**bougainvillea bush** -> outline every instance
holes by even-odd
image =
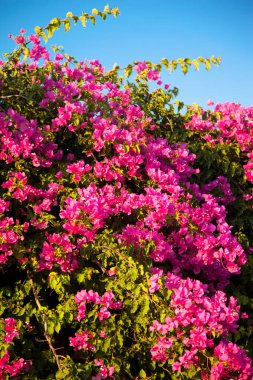
[[[95,22],[96,18],[119,13],[106,7],[102,13],[94,9],[91,15],[84,13],[78,17],[69,12],[66,19],[53,19],[45,29],[36,27],[36,34],[26,36],[24,29],[13,39],[18,47],[0,63],[0,249],[0,299],[0,379],[212,379],[252,379],[253,373],[250,345],[252,341],[252,303],[250,291],[252,265],[250,243],[252,239],[252,184],[253,108],[245,108],[235,104],[217,104],[213,110],[204,110],[196,106],[188,107],[184,114],[180,102],[173,103],[178,90],[162,84],[160,77],[162,65],[172,71],[179,65],[186,72],[189,66],[217,64],[216,58],[207,59],[166,61],[156,65],[149,62],[137,62],[126,67],[123,77],[117,67],[107,73],[98,60],[79,62],[57,50],[49,52],[39,38],[47,39],[63,23],[67,31],[72,21]]]

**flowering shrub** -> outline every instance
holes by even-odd
[[[1,325],[0,378],[72,379],[164,379],[251,379],[253,375],[252,362],[246,350],[236,344],[237,335],[248,316],[233,295],[233,280],[247,261],[251,231],[244,222],[239,230],[232,218],[238,214],[238,200],[251,212],[252,109],[232,104],[217,105],[214,112],[189,108],[185,116],[176,110],[171,101],[177,90],[167,86],[150,91],[149,84],[152,80],[161,87],[160,72],[162,66],[143,62],[136,62],[125,69],[125,76],[136,73],[135,81],[125,83],[118,73],[119,68],[106,72],[98,61],[77,62],[66,54],[48,52],[41,42],[40,36],[46,39],[63,23],[67,31],[71,20],[84,22],[118,12],[105,7],[104,12],[93,10],[91,15],[84,14],[78,18],[69,12],[65,20],[55,19],[45,28],[36,28],[36,34],[27,36],[23,30],[14,39],[18,47],[0,64],[0,158],[1,162],[0,215]],[[234,174],[241,179],[237,185],[231,173],[221,167],[214,171],[218,149],[231,153]],[[174,70],[179,62],[185,73],[191,64],[197,66],[198,60],[163,61],[164,66]],[[211,162],[208,157],[209,152],[215,153]],[[211,61],[200,59],[208,67]]]

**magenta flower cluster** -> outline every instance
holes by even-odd
[[[253,120],[253,107],[246,107],[233,103],[226,103],[222,104],[217,104],[214,109],[214,113],[207,118],[203,117],[204,113],[193,113],[190,121],[186,124],[186,128],[206,132],[201,137],[213,145],[218,143],[236,141],[241,150],[244,152],[248,162],[244,166],[245,174],[248,181],[253,183],[253,156],[252,152],[253,146],[253,134],[252,130]],[[215,114],[215,120],[213,117]]]
[[[199,361],[199,352],[207,353],[210,348],[214,348],[214,357],[217,358],[216,363],[211,368],[211,379],[218,379],[232,375],[234,370],[240,373],[239,379],[248,379],[249,375],[253,376],[253,370],[250,359],[246,356],[244,351],[234,344],[224,339],[230,332],[235,332],[238,326],[239,314],[240,309],[235,298],[231,296],[228,300],[224,292],[218,291],[212,295],[208,295],[209,292],[208,287],[199,281],[188,278],[185,280],[169,272],[165,278],[165,285],[168,289],[173,291],[171,298],[170,305],[174,313],[174,317],[165,317],[165,324],[155,320],[149,330],[159,332],[158,341],[151,350],[152,360],[166,361],[172,355],[177,351],[173,348],[173,344],[177,345],[179,341],[186,347],[183,355],[179,356],[172,366],[172,370],[181,372],[182,368],[189,369],[191,364],[196,366]],[[219,336],[221,340],[217,347],[215,341]],[[219,376],[214,374],[219,372]]]
[[[253,373],[251,361],[240,347],[228,341],[229,334],[237,331],[240,309],[235,298],[226,296],[224,289],[228,285],[231,274],[238,274],[246,261],[246,255],[226,220],[227,214],[226,206],[235,200],[226,177],[221,176],[200,187],[193,179],[200,171],[194,167],[195,156],[184,143],[170,145],[166,139],[154,137],[152,133],[156,126],[138,105],[132,103],[130,91],[104,79],[104,69],[97,61],[83,62],[77,67],[59,63],[65,59],[63,55],[57,54],[53,60],[36,35],[30,35],[29,40],[32,45],[29,55],[30,63],[16,62],[16,68],[21,72],[27,69],[34,78],[41,59],[45,68],[49,64],[53,66],[55,76],[46,75],[38,85],[42,94],[39,105],[42,111],[48,111],[51,104],[60,104],[52,119],[43,126],[35,119],[30,120],[10,107],[6,112],[0,109],[0,159],[7,165],[13,164],[19,159],[30,162],[33,169],[53,170],[54,175],[41,189],[31,184],[28,173],[12,165],[1,187],[3,196],[0,200],[0,265],[7,265],[14,256],[14,250],[24,244],[30,232],[39,231],[42,243],[37,256],[37,272],[50,271],[56,268],[66,273],[72,273],[81,266],[81,249],[96,238],[110,221],[123,215],[130,219],[113,232],[118,244],[138,248],[138,259],[146,254],[153,263],[149,280],[149,293],[151,297],[162,290],[171,295],[168,305],[168,314],[163,321],[153,321],[149,332],[153,340],[150,356],[152,361],[171,362],[172,370],[179,373],[191,366],[197,367],[203,355],[210,359],[210,371],[202,371],[202,378],[216,380],[227,378],[237,373],[240,380],[252,379]],[[202,137],[211,144],[235,139],[249,159],[244,167],[247,179],[253,182],[253,156],[250,150],[253,146],[252,123],[253,109],[232,104],[216,105],[217,119],[215,123],[194,113],[186,128],[208,132]],[[77,309],[76,321],[81,322],[86,318],[87,306],[97,308],[96,316],[102,324],[106,324],[113,311],[124,309],[124,301],[118,300],[111,290],[100,295],[92,289],[83,289],[74,296]],[[88,133],[89,142],[81,160],[77,152],[64,152],[55,141],[58,133],[68,132],[75,139]],[[96,352],[93,331],[84,330],[69,338],[71,348]],[[7,351],[0,360],[0,372],[14,376],[27,368],[23,358],[9,364],[9,356]],[[3,342],[10,343],[18,334],[15,319],[6,317],[5,322]],[[114,367],[105,365],[103,359],[94,361],[100,372],[93,379],[113,378]],[[134,67],[138,74],[145,72],[148,79],[154,81],[160,80],[157,70],[148,70],[145,62],[140,62]],[[55,208],[59,208],[59,224],[57,232],[52,232],[48,216]],[[11,199],[19,203],[21,220],[8,217]],[[17,260],[22,265],[28,260],[31,251],[29,247]],[[81,98],[84,92],[94,106],[93,111]],[[167,263],[170,269],[166,272],[159,268],[159,263]],[[16,44],[25,44],[25,36],[16,37]],[[65,183],[71,183],[71,192],[64,194]],[[139,189],[126,185],[133,180],[139,185]],[[183,354],[176,354],[179,343],[184,349]],[[107,104],[105,110],[100,109],[99,103]],[[213,136],[212,131],[219,132],[218,137]],[[99,337],[106,336],[102,329]]]
[[[101,321],[109,318],[111,314],[108,309],[121,309],[122,305],[122,301],[114,301],[114,295],[112,291],[106,292],[101,296],[96,292],[92,290],[86,291],[87,290],[82,290],[75,295],[75,302],[78,306],[78,313],[76,319],[79,321],[86,317],[86,304],[92,303],[96,305],[102,305],[97,313],[97,315]]]
[[[7,377],[3,376],[7,374],[11,377],[16,378],[17,375],[28,372],[31,366],[31,361],[26,361],[22,358],[15,360],[11,360],[10,354],[7,349],[3,355],[0,359],[0,380],[3,380]],[[9,346],[13,339],[19,336],[16,319],[12,318],[6,318],[3,320],[4,324],[4,332],[5,334],[3,338],[3,343]]]

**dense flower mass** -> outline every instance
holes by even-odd
[[[186,143],[179,140],[172,143],[157,133],[158,123],[136,101],[129,85],[122,86],[112,72],[107,73],[97,60],[77,63],[59,52],[52,58],[36,34],[25,38],[23,31],[15,40],[20,47],[20,57],[12,56],[0,65],[0,136],[1,183],[0,198],[0,267],[5,281],[1,297],[4,306],[0,311],[3,322],[1,339],[5,347],[0,352],[0,375],[2,379],[29,371],[38,371],[38,376],[64,373],[65,378],[112,378],[162,378],[169,372],[171,377],[194,370],[193,378],[219,380],[225,378],[251,380],[253,375],[252,363],[245,350],[229,340],[239,327],[241,312],[237,299],[224,293],[232,275],[240,273],[247,260],[245,251],[228,220],[229,209],[236,199],[229,181],[224,174],[200,182],[201,171],[196,165],[197,157]],[[243,165],[247,182],[252,183],[253,109],[232,104],[216,105],[214,112],[207,117],[192,111],[185,126],[185,131],[200,131],[202,139],[211,146],[235,141],[245,161]],[[134,68],[143,84],[160,80],[160,73],[143,62],[137,62]],[[27,344],[26,352],[22,351],[21,344],[11,344],[14,338]],[[12,285],[5,274],[12,271],[16,277]],[[17,359],[15,351],[23,353],[24,358]],[[48,369],[48,361],[54,360],[53,369]],[[40,350],[44,364],[39,364]]]
[[[16,376],[21,374],[22,373],[26,373],[28,372],[30,368],[30,364],[25,362],[23,358],[21,358],[15,361],[10,362],[10,356],[8,352],[8,351],[4,353],[4,354],[0,359],[0,379],[3,380],[5,379],[7,374],[11,377],[15,378]]]
[[[4,332],[5,334],[2,341],[4,345],[3,349],[3,353],[0,359],[0,379],[2,380],[6,379],[7,373],[11,377],[16,378],[17,375],[23,374],[28,372],[31,366],[31,361],[26,361],[22,358],[12,360],[8,349],[13,339],[19,336],[17,325],[17,321],[13,318],[6,318],[3,320],[4,326]]]
[[[242,151],[249,160],[243,167],[248,181],[252,183],[252,169],[253,129],[253,107],[243,107],[234,103],[225,103],[215,105],[214,113],[207,118],[200,114],[193,114],[190,121],[186,124],[186,128],[194,130],[204,131],[208,133],[202,135],[202,138],[211,144],[228,143],[232,141],[236,142]]]
[[[199,355],[208,349],[215,347],[214,351],[215,355],[222,361],[228,365],[228,367],[223,365],[222,375],[233,370],[238,370],[237,363],[239,363],[248,376],[253,374],[249,358],[241,359],[245,354],[239,347],[230,343],[228,345],[221,340],[220,345],[215,346],[215,339],[225,336],[230,332],[235,332],[238,326],[237,322],[239,319],[239,307],[236,300],[231,296],[228,301],[224,292],[218,291],[212,297],[205,295],[208,291],[208,287],[197,280],[192,280],[188,278],[184,280],[170,273],[165,280],[165,285],[169,290],[173,289],[173,293],[171,297],[170,306],[174,312],[174,317],[165,317],[165,323],[162,324],[155,320],[149,330],[159,332],[167,338],[158,336],[158,342],[151,350],[152,360],[165,361],[169,358],[169,353],[173,351],[173,343],[177,344],[180,340],[185,347],[185,352],[173,363],[172,368],[175,371],[181,371],[183,367],[188,370],[191,364],[196,365],[199,363]],[[233,363],[228,364],[230,355],[227,351],[227,347],[231,347],[234,354],[234,358]],[[211,374],[216,371],[212,367]],[[223,352],[224,356],[218,354]]]

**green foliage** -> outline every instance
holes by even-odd
[[[107,15],[112,15],[116,18],[119,14],[119,10],[117,6],[111,9],[110,10],[109,6],[105,6],[103,11],[99,11],[95,8],[93,8],[91,14],[84,12],[79,16],[75,15],[71,12],[67,12],[66,16],[67,17],[63,19],[59,18],[53,18],[46,27],[42,27],[36,26],[34,30],[38,36],[43,38],[46,43],[59,28],[63,25],[66,32],[70,30],[71,24],[72,22],[76,24],[80,21],[83,27],[85,28],[88,21],[92,21],[90,22],[95,26],[97,17],[99,17],[103,20],[106,20]]]

